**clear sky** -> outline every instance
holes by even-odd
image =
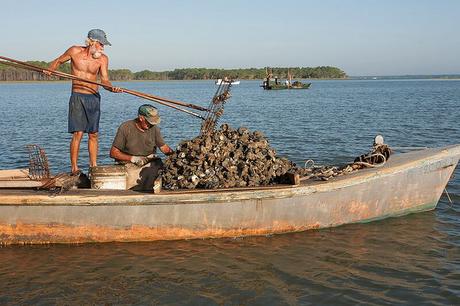
[[[136,71],[146,69],[157,71],[193,67],[220,68],[241,68],[273,66],[291,67],[328,65],[339,67],[350,75],[456,74],[460,73],[460,0],[323,0],[319,1],[201,0],[98,1],[74,0],[9,1],[0,0],[0,24],[2,36],[0,47],[0,55],[26,60],[40,60],[51,61],[72,45],[83,43],[89,29],[98,28],[105,30],[113,47],[105,47],[110,59],[110,69],[127,68]]]

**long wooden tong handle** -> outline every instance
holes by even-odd
[[[196,105],[179,101],[164,98],[140,92],[124,88],[121,88],[121,91],[138,97],[153,101],[158,103],[195,116],[204,120],[205,118],[202,116],[193,112],[175,106],[173,105],[178,105],[203,111],[209,111],[206,108]],[[112,89],[115,87],[111,86],[108,86],[99,82],[86,79],[78,77],[74,75],[42,68],[31,64],[10,58],[2,56],[0,58],[8,62],[6,62],[0,62],[0,63],[9,64],[9,62],[17,64],[13,66],[17,67],[32,70],[42,73],[45,73],[45,71],[57,76],[69,79],[82,81],[88,83],[97,85]]]

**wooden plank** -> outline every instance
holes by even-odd
[[[26,179],[17,179],[15,180],[0,180],[0,188],[36,188],[41,186],[43,182],[39,181],[34,181]]]
[[[9,179],[24,178],[28,178],[29,172],[29,170],[27,169],[10,169],[8,170],[0,170],[0,180]]]
[[[273,190],[290,188],[294,188],[295,186],[291,184],[278,184],[274,185],[269,185],[250,187],[237,187],[227,188],[205,189],[190,189],[168,190],[161,190],[161,194],[185,194],[208,193],[215,193],[241,191],[256,191]]]

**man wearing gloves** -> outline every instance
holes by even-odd
[[[152,190],[154,182],[162,165],[161,159],[156,156],[156,149],[158,148],[166,155],[172,154],[173,150],[164,142],[159,127],[157,126],[160,122],[158,111],[154,106],[147,104],[139,106],[138,113],[138,118],[124,122],[119,127],[111,148],[110,157],[115,159],[117,162],[126,164],[128,176],[127,181],[127,188],[137,190]]]

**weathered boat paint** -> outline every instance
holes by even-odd
[[[443,149],[432,149],[393,156],[384,167],[364,170],[350,175],[339,177],[327,182],[305,183],[299,186],[217,191],[167,192],[159,194],[149,194],[126,191],[86,190],[76,190],[53,196],[45,192],[18,190],[0,190],[0,244],[38,243],[70,243],[124,241],[144,241],[227,237],[274,234],[337,226],[348,223],[365,222],[434,209],[460,158],[460,145]]]

